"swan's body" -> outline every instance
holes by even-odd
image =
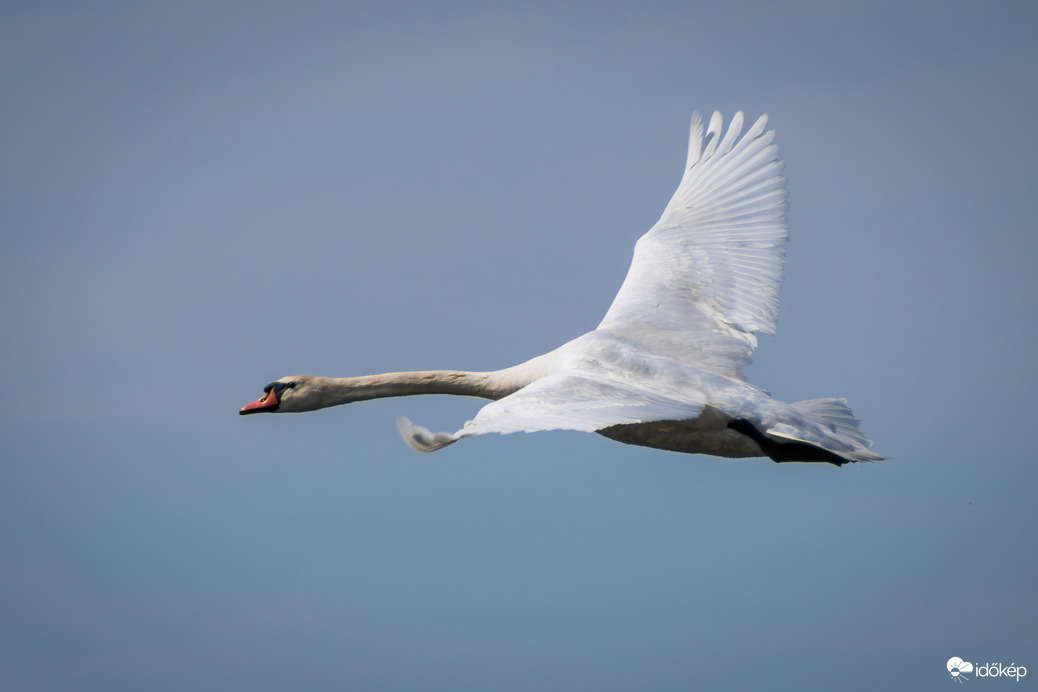
[[[784,259],[786,191],[772,131],[765,132],[766,116],[762,116],[740,139],[743,117],[737,113],[723,138],[721,114],[715,112],[705,133],[699,113],[693,115],[688,157],[684,177],[658,223],[638,241],[627,278],[600,326],[553,351],[516,366],[495,372],[436,371],[386,374],[352,378],[288,377],[267,385],[264,397],[240,410],[242,414],[266,411],[301,412],[373,398],[431,393],[468,395],[494,399],[457,433],[433,433],[400,417],[397,426],[410,447],[428,452],[476,434],[563,429],[596,432],[622,442],[678,451],[729,457],[767,456],[777,461],[825,461],[836,464],[885,458],[872,451],[844,400],[822,399],[786,404],[744,381],[741,373],[757,343],[753,332],[773,332]]]

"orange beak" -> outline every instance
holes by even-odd
[[[239,410],[240,415],[244,415],[261,412],[276,407],[279,403],[275,390],[272,388],[263,397],[243,407]]]

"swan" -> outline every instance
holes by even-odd
[[[725,132],[721,114],[715,111],[706,126],[699,112],[693,112],[686,165],[680,184],[655,225],[637,241],[629,272],[599,326],[548,353],[509,368],[487,372],[438,370],[337,378],[302,375],[285,377],[265,385],[262,397],[240,409],[240,414],[302,412],[377,398],[422,394],[466,395],[491,399],[459,431],[434,433],[399,416],[397,427],[410,448],[429,453],[470,436],[563,429],[598,433],[616,441],[674,451],[733,458],[765,456],[775,461],[846,463],[885,459],[874,451],[844,399],[825,398],[785,404],[744,380],[743,372],[757,343],[755,332],[773,333],[787,239],[785,177],[765,114],[743,134],[744,115],[737,111]]]

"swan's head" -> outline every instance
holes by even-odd
[[[319,403],[320,397],[319,389],[316,385],[317,378],[310,376],[302,375],[281,378],[265,386],[263,397],[242,407],[239,412],[241,416],[256,413],[301,412],[313,410],[324,407]]]

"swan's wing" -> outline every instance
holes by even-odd
[[[744,115],[737,113],[722,139],[722,117],[715,111],[704,135],[703,121],[697,112],[693,114],[687,163],[682,181],[656,225],[638,240],[629,272],[600,326],[650,352],[729,376],[739,377],[756,344],[755,331],[773,333],[786,243],[786,190],[772,130],[765,132],[767,117],[763,116],[740,138]]]
[[[434,433],[401,417],[397,419],[398,428],[405,441],[417,451],[431,452],[465,437],[490,433],[530,432],[552,430],[571,430],[592,432],[614,425],[660,420],[684,420],[696,418],[703,411],[704,399],[693,391],[683,391],[680,397],[662,387],[631,383],[605,373],[568,371],[546,376],[516,392],[484,406],[472,421],[455,433]]]
[[[600,373],[584,372],[563,372],[547,376],[508,396],[484,406],[473,420],[459,432],[459,437],[490,433],[531,432],[549,430],[571,430],[592,432],[614,425],[661,420],[684,420],[696,418],[704,408],[704,400],[694,392],[683,392],[680,397],[662,387],[656,387],[643,383],[632,383]]]

